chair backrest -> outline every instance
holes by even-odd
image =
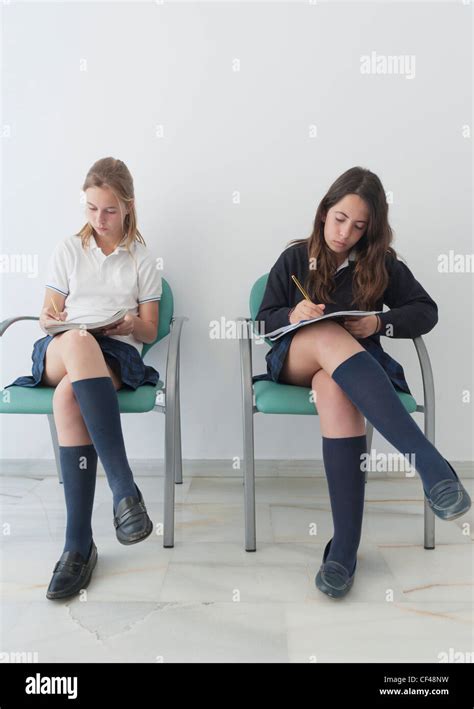
[[[262,302],[269,274],[270,273],[266,273],[259,278],[254,284],[251,290],[249,301],[250,317],[254,320],[260,308],[261,302]]]
[[[260,307],[264,294],[269,274],[267,273],[258,278],[252,287],[249,299],[249,304],[250,316],[253,322],[253,329],[256,334],[259,334],[255,324],[255,319]],[[265,337],[264,340],[271,348],[274,344],[272,341]]]
[[[169,334],[170,330],[171,322],[174,312],[174,303],[172,291],[167,281],[162,277],[162,294],[159,303],[159,323],[157,337],[152,343],[144,343],[141,355],[142,359],[154,345]]]

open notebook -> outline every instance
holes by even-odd
[[[45,331],[50,335],[54,335],[65,331],[77,329],[87,330],[92,333],[97,332],[122,320],[129,311],[126,309],[121,309],[111,316],[104,320],[96,322],[89,322],[79,321],[75,322],[71,321],[65,321],[61,322],[57,321],[57,324],[49,324],[45,327]]]
[[[296,323],[281,327],[268,333],[262,333],[262,336],[271,340],[274,341],[278,339],[287,333],[309,324],[331,318],[335,319],[349,317],[365,317],[371,315],[382,313],[384,311],[339,311],[328,314],[312,319],[306,320],[302,320]]]

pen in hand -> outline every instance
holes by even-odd
[[[306,299],[310,301],[311,303],[311,299],[300,283],[297,278],[293,273],[291,277],[294,282],[304,297]]]
[[[50,300],[56,314],[56,320],[63,320],[62,316],[61,318],[61,313],[59,312],[58,307],[51,296],[49,296],[49,300]],[[64,318],[66,318],[66,314],[63,310],[64,316]]]
[[[41,311],[39,319],[39,324],[41,329],[48,335],[48,328],[58,321],[65,321],[67,317],[67,312],[64,310],[60,313],[53,298],[49,295],[50,306],[45,305]]]
[[[321,304],[317,305],[312,302],[311,299],[294,274],[291,277],[293,281],[302,294],[305,300],[299,302],[289,313],[289,320],[292,325],[302,320],[308,320],[320,317],[324,315],[325,304]]]
[[[51,296],[50,297],[50,301],[52,304],[57,317],[58,320],[59,318],[59,312],[55,303],[55,302]]]

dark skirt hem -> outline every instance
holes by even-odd
[[[359,339],[359,343],[376,359],[382,367],[396,389],[413,396],[406,380],[402,366],[382,349],[381,345],[372,338]],[[293,331],[275,341],[274,345],[266,355],[267,369],[267,373],[253,376],[251,382],[262,381],[272,381],[278,383],[284,383],[279,380],[279,376],[291,343],[292,338],[296,331]]]
[[[147,384],[155,386],[159,380],[159,372],[151,366],[145,365],[138,351],[134,346],[108,336],[94,335],[103,353],[105,361],[122,380],[122,388],[135,390],[140,386]],[[3,389],[13,386],[33,387],[42,385],[41,381],[43,376],[46,351],[49,344],[53,338],[50,334],[34,342],[32,357],[32,376],[20,376]]]

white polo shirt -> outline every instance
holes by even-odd
[[[131,256],[125,246],[119,246],[107,257],[91,235],[88,248],[83,249],[80,236],[72,235],[57,244],[50,258],[46,287],[60,293],[66,297],[64,308],[67,312],[67,322],[99,322],[125,307],[131,315],[138,315],[138,304],[161,300],[162,286],[160,271],[156,267],[156,261],[146,246],[135,240],[130,247]],[[143,344],[132,335],[114,335],[109,337],[133,345],[141,355]]]

